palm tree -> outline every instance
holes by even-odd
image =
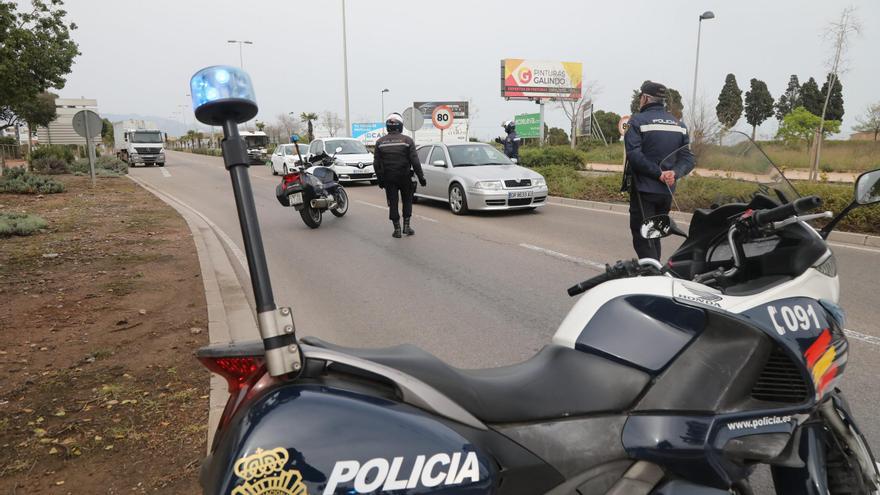
[[[202,146],[202,141],[205,137],[204,133],[199,131],[195,132],[194,137],[197,140],[198,146],[196,147],[201,148]]]
[[[308,112],[304,112],[300,114],[300,120],[307,123],[307,134],[310,143],[314,139],[313,132],[313,121],[318,120],[318,116],[316,113]]]
[[[189,148],[193,148],[195,144],[195,141],[197,132],[194,130],[188,130],[185,136],[187,140],[190,144]]]

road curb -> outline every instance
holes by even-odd
[[[608,211],[620,213],[628,213],[630,207],[625,204],[611,203],[560,197],[554,196],[549,196],[549,202],[563,205],[574,206],[601,211]],[[828,240],[834,242],[855,246],[859,246],[880,248],[880,236],[875,236],[866,234],[835,231],[831,233]],[[689,223],[693,214],[680,212],[672,212],[671,215],[675,220],[682,222]]]
[[[171,195],[158,191],[142,180],[128,175],[131,180],[176,210],[186,222],[191,231],[198,256],[208,312],[208,326],[209,340],[211,344],[256,339],[259,335],[254,314],[236,274],[232,262],[239,262],[233,253],[232,259],[224,244],[225,234],[219,228],[202,218],[198,212]],[[227,384],[222,378],[211,373],[207,443],[209,449],[215,431],[228,397]]]

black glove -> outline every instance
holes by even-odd
[[[500,137],[496,137],[495,140],[496,143],[502,144],[503,142],[503,141]]]
[[[426,187],[427,182],[423,175],[418,179],[420,185],[423,187]]]

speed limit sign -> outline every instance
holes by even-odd
[[[445,105],[437,106],[432,113],[432,121],[435,127],[441,130],[448,129],[452,125],[454,118],[453,113],[450,107]]]
[[[620,118],[620,119],[618,123],[618,128],[620,135],[624,135],[627,130],[629,126],[628,121],[629,123],[630,115],[625,115]]]

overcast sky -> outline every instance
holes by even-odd
[[[803,0],[675,1],[506,1],[472,0],[419,1],[347,0],[350,105],[352,122],[374,121],[380,118],[380,90],[387,87],[385,111],[400,110],[412,101],[470,99],[477,110],[472,128],[481,139],[501,134],[500,122],[519,113],[537,111],[534,103],[504,101],[500,96],[500,59],[525,58],[582,62],[584,80],[597,82],[596,108],[627,114],[632,89],[648,78],[680,90],[687,105],[692,91],[698,17],[704,10],[713,10],[717,18],[703,23],[698,93],[714,106],[726,73],[733,72],[744,93],[752,76],[765,81],[775,99],[783,91],[791,74],[823,81],[831,48],[821,35],[825,26],[848,4],[857,7],[864,33],[852,41],[848,72],[842,75],[845,103],[844,136],[868,104],[880,100],[880,64],[876,63],[880,46],[880,2],[873,0],[847,2]],[[194,121],[187,96],[189,76],[202,66],[239,63],[239,46],[227,44],[228,39],[251,40],[255,45],[244,47],[244,67],[252,75],[260,108],[258,119],[272,122],[279,113],[333,110],[344,117],[342,55],[341,2],[336,0],[225,1],[67,0],[65,8],[79,27],[73,34],[81,52],[61,96],[97,98],[101,113],[150,115],[165,118],[186,109],[188,123]],[[561,109],[547,106],[547,123],[568,129]],[[775,118],[759,131],[767,137],[775,131]],[[742,118],[738,127],[748,127]]]

